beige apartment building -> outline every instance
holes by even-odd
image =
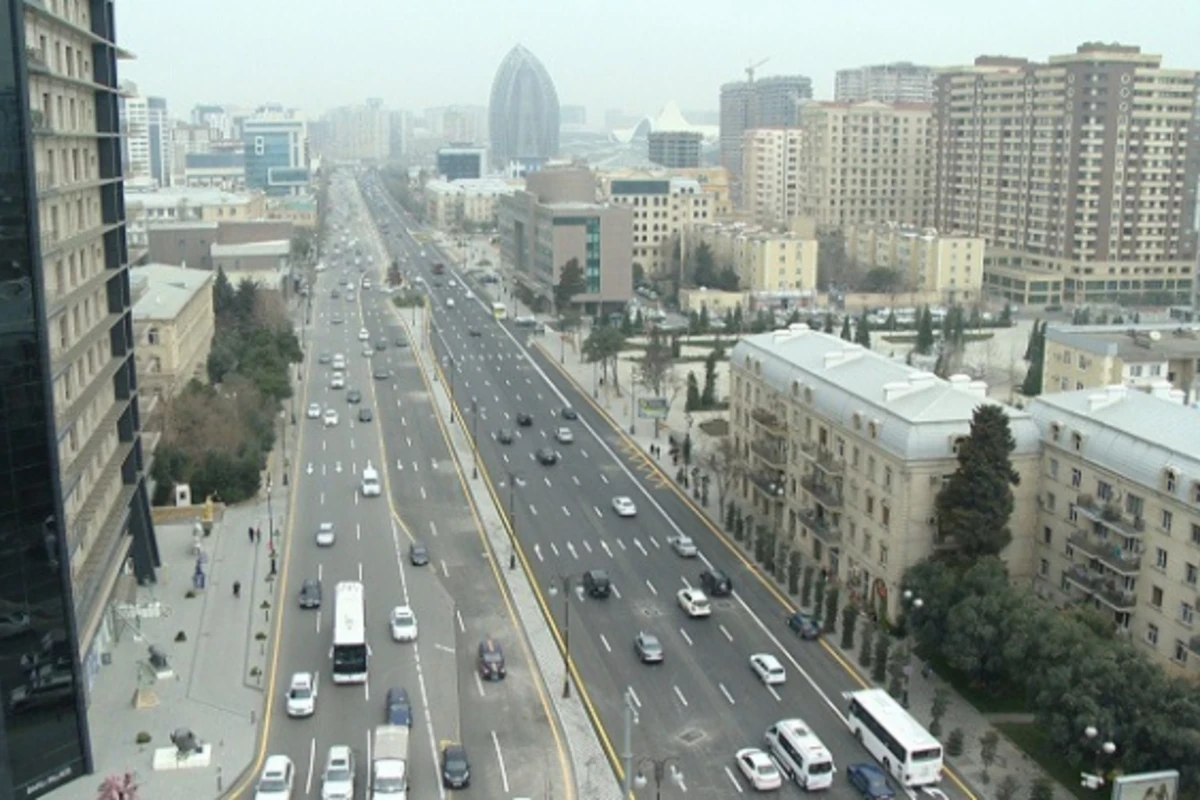
[[[125,198],[127,217],[127,237],[131,249],[146,250],[149,246],[149,228],[163,223],[260,219],[266,216],[266,198],[259,192],[235,193],[216,188],[177,187],[147,191],[126,191]]]
[[[1159,55],[1144,54],[1136,47],[1086,42],[1072,54],[1051,57],[1046,64],[1019,58],[979,57],[973,65],[944,71],[936,77],[934,213],[932,223],[940,229],[961,230],[985,237],[989,247],[986,282],[1019,298],[1021,285],[1061,280],[1061,303],[1140,301],[1161,305],[1190,301],[1195,287],[1196,235],[1193,227],[1200,160],[1194,135],[1200,79],[1196,70],[1164,69]],[[1027,293],[1047,297],[1039,288]]]
[[[932,173],[932,145],[934,137],[932,107],[926,104],[892,104],[869,101],[856,103],[817,102],[806,104],[799,113],[802,132],[799,170],[800,214],[814,219],[822,231],[843,228],[848,225],[890,220],[923,227],[929,224],[928,191]]]
[[[838,70],[836,74],[834,99],[838,102],[860,102],[867,101],[932,103],[935,68],[906,62],[889,63]]]
[[[1147,392],[1165,381],[1172,388],[1180,391],[1184,402],[1194,403],[1200,395],[1197,373],[1200,366],[1200,328],[1190,324],[1165,324],[1092,325],[1088,326],[1052,326],[1047,328],[1043,364],[1043,389],[1046,393],[1102,389],[1116,384]]]
[[[792,325],[788,329],[744,338],[735,346],[731,359],[731,435],[745,472],[737,489],[737,504],[753,518],[752,531],[762,524],[777,532],[779,548],[801,552],[804,561],[830,570],[860,605],[873,598],[892,619],[899,613],[901,583],[905,570],[954,542],[938,539],[935,499],[943,484],[957,469],[956,447],[968,434],[974,410],[987,400],[987,385],[960,374],[945,380],[803,325]],[[1006,407],[1016,447],[1011,459],[1022,480],[1015,488],[1014,540],[1002,555],[1014,578],[1031,578],[1033,562],[1033,531],[1039,462],[1039,432],[1029,413]]]
[[[800,215],[799,170],[803,129],[796,127],[748,129],[744,134],[742,180],[742,207],[759,224],[787,229],[792,218]]]
[[[461,229],[464,222],[490,230],[495,227],[499,198],[510,195],[521,187],[516,183],[494,178],[480,178],[449,181],[436,180],[426,183],[424,189],[426,219],[437,228],[445,231]]]
[[[215,272],[160,264],[149,264],[131,269],[131,285],[137,362],[140,380],[139,393],[149,406],[151,399],[168,398],[177,394],[193,379],[206,380],[206,364],[215,329],[212,289]]]
[[[942,233],[932,228],[919,228],[892,222],[882,222],[848,226],[844,231],[845,251],[848,259],[866,268],[881,267],[899,272],[913,291],[927,294],[936,292],[947,305],[976,303],[980,299],[985,248],[982,237],[955,232]]]
[[[744,223],[709,223],[696,225],[684,235],[682,249],[685,262],[691,252],[702,243],[709,246],[718,269],[729,266],[738,274],[741,288],[755,292],[793,293],[798,297],[812,295],[816,290],[818,242],[811,229],[803,232],[777,232]]]
[[[1119,386],[1040,396],[1029,406],[1044,441],[1036,543],[1036,587],[1039,594],[1062,606],[1087,605],[1109,616],[1117,633],[1128,637],[1170,672],[1192,678],[1200,677],[1200,633],[1197,629],[1200,600],[1200,421],[1200,412],[1181,404],[1166,384],[1149,394]]]
[[[682,229],[714,220],[713,198],[697,179],[674,177],[661,172],[639,172],[627,171],[622,173],[603,173],[598,175],[601,197],[616,206],[630,208],[633,218],[633,260],[642,266],[646,277],[662,275],[670,263],[670,248]]]

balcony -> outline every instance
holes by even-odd
[[[805,509],[798,512],[797,516],[802,525],[828,545],[838,545],[841,541],[842,535],[840,524],[831,520],[828,515],[822,514],[813,509]]]
[[[47,114],[43,110],[31,109],[30,114],[30,120],[31,128],[34,133],[51,133],[52,131]]]
[[[1067,581],[1075,585],[1089,595],[1094,597],[1115,611],[1133,611],[1136,607],[1136,597],[1133,592],[1120,588],[1117,578],[1087,568],[1081,565],[1072,565],[1064,574]]]
[[[1070,544],[1090,557],[1099,561],[1114,572],[1123,575],[1137,575],[1140,571],[1142,558],[1140,553],[1136,553],[1123,549],[1120,545],[1108,540],[1099,540],[1083,531],[1077,531],[1070,534],[1069,539]]]
[[[751,413],[751,418],[761,427],[767,432],[776,436],[785,436],[787,431],[785,422],[773,413],[762,408],[754,408]]]
[[[26,47],[27,61],[30,72],[36,74],[52,74],[45,53],[41,48],[35,47]]]
[[[1102,505],[1096,502],[1092,495],[1080,494],[1077,499],[1076,506],[1077,512],[1088,518],[1095,524],[1116,532],[1121,535],[1132,538],[1141,538],[1144,533],[1145,523],[1143,517],[1127,517],[1123,516],[1119,507],[1114,504]]]
[[[802,450],[810,461],[814,465],[823,472],[830,476],[840,475],[844,473],[845,463],[843,459],[837,457],[831,450],[812,441],[807,441],[802,444]]]
[[[770,471],[756,470],[750,472],[748,476],[750,480],[759,491],[773,499],[781,501],[785,494],[785,485],[783,473],[779,471]]]
[[[770,438],[753,442],[750,449],[761,461],[769,467],[779,470],[787,468],[787,460],[786,447],[780,439]]]
[[[801,479],[801,485],[820,503],[828,509],[840,509],[843,504],[842,480],[838,479],[829,479],[821,471],[813,471]]]

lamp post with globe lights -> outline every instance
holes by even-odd
[[[563,667],[564,671],[562,697],[567,698],[571,697],[570,680],[570,597],[573,591],[582,601],[584,594],[584,590],[580,577],[571,574],[565,575],[557,574],[549,587],[549,593],[552,597],[562,593],[564,600],[563,655]]]
[[[911,590],[905,590],[902,595],[905,607],[905,629],[906,639],[905,652],[904,683],[902,703],[905,708],[909,708],[910,700],[910,691],[912,668],[912,656],[915,640],[913,625],[915,615],[923,608],[924,601]]]
[[[1086,789],[1099,790],[1107,784],[1105,763],[1116,753],[1117,745],[1106,735],[1102,736],[1100,730],[1097,726],[1089,724],[1084,729],[1083,733],[1086,744],[1094,752],[1093,769],[1091,773],[1085,772],[1081,774],[1081,785]]]
[[[655,786],[655,800],[661,800],[661,790],[665,779],[679,787],[683,787],[683,775],[679,767],[678,759],[672,755],[659,759],[644,757],[638,758],[636,772],[633,778],[633,787],[639,789],[647,787],[652,775]]]

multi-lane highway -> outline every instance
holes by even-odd
[[[350,174],[338,174],[330,190],[335,234],[322,247],[327,267],[315,280],[297,410],[298,432],[288,533],[279,540],[279,608],[264,613],[263,632],[272,631],[265,741],[254,771],[261,766],[263,754],[287,754],[296,766],[295,797],[319,797],[323,765],[330,746],[350,745],[357,760],[357,796],[366,797],[372,729],[385,721],[385,699],[390,688],[405,688],[412,703],[409,797],[415,800],[448,797],[440,778],[439,756],[445,742],[462,742],[470,759],[471,793],[484,797],[573,797],[568,762],[541,680],[529,665],[513,615],[482,544],[478,525],[463,494],[462,478],[450,456],[396,309],[379,293],[385,262],[375,229]],[[365,588],[369,675],[367,684],[335,685],[330,678],[334,587],[340,581],[361,581]],[[478,679],[475,654],[479,642],[490,635],[509,641],[509,680],[487,686]],[[315,715],[300,719],[287,717],[285,697],[292,673],[315,672],[318,689]],[[392,642],[388,618],[394,606],[409,605],[417,615],[419,635],[415,642]],[[320,580],[324,599],[320,609],[300,609],[297,597],[306,578]],[[370,464],[384,475],[382,497],[361,496],[362,471]],[[422,541],[432,555],[427,566],[410,564],[410,545]],[[333,546],[317,546],[316,533],[321,522],[332,522],[336,536]],[[335,388],[331,380],[337,355],[346,359],[345,387]],[[337,424],[326,425],[325,411],[337,411]],[[308,418],[310,403],[319,407],[321,418]],[[363,287],[364,278],[374,282],[375,292]],[[360,419],[361,409],[370,409],[370,420]]]
[[[699,515],[672,485],[644,468],[644,456],[528,342],[529,331],[494,319],[492,310],[455,269],[435,278],[429,265],[445,257],[432,251],[422,254],[411,236],[416,223],[399,209],[372,177],[365,180],[373,213],[388,222],[390,246],[406,254],[405,267],[429,287],[432,344],[467,426],[478,425],[478,451],[484,475],[499,503],[511,500],[520,556],[554,614],[561,633],[568,633],[581,701],[587,703],[611,758],[621,755],[627,704],[634,710],[633,759],[677,758],[685,790],[690,798],[728,798],[752,791],[733,765],[736,749],[761,745],[766,728],[782,718],[803,717],[823,740],[840,768],[871,758],[846,729],[844,693],[863,686],[829,646],[797,640],[784,624],[788,601],[758,576],[737,549]],[[677,606],[676,592],[696,584],[705,566],[717,566],[734,578],[735,594],[714,601],[710,618],[691,619]],[[602,601],[548,590],[595,567],[609,572],[615,590]],[[787,668],[786,684],[768,687],[750,670],[749,657],[755,653],[773,653]],[[644,666],[634,654],[634,638],[640,630],[656,634],[665,648],[665,663]],[[701,546],[699,558],[680,558],[669,545],[669,538],[685,531]],[[615,496],[630,496],[639,507],[636,518],[618,518],[611,505]],[[939,789],[949,797],[970,796],[952,775]],[[545,446],[560,454],[558,463],[544,467],[534,453]],[[858,796],[840,775],[831,791],[838,797]],[[570,427],[574,443],[557,443],[555,429]],[[502,427],[515,433],[510,445],[496,435]],[[532,426],[517,425],[518,413],[532,415]],[[568,405],[578,413],[578,420],[564,419],[562,412]],[[783,794],[798,796],[794,786]]]

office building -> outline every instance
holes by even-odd
[[[934,68],[904,61],[849,69],[837,70],[834,101],[846,103],[873,101],[888,103],[916,103],[929,104],[933,102]]]
[[[215,272],[160,264],[148,264],[130,269],[137,368],[140,380],[138,391],[142,401],[147,407],[155,400],[175,396],[193,379],[206,381],[206,364],[215,329],[212,289]]]
[[[807,76],[793,75],[762,78],[756,81],[739,81],[722,85],[720,92],[720,115],[719,120],[720,164],[733,175],[735,186],[739,185],[742,173],[744,136],[745,131],[756,128],[795,125],[800,107],[812,97],[812,82]]]
[[[1145,391],[1165,382],[1188,403],[1196,403],[1200,396],[1197,374],[1200,363],[1200,330],[1195,325],[1174,323],[1152,324],[1131,323],[1119,325],[1052,325],[1047,328],[1043,362],[1043,391],[1047,393],[1105,389],[1109,386],[1121,385]]]
[[[37,798],[92,769],[85,700],[120,623],[117,599],[132,594],[136,583],[154,582],[159,561],[147,496],[124,227],[117,60],[125,54],[116,45],[112,3],[47,4],[10,1],[0,5],[8,40],[4,144],[6,269],[0,279],[0,386],[0,443],[0,526],[11,549],[0,568],[8,614],[28,614],[36,634],[68,643],[71,658],[33,685],[19,664],[38,637],[12,636],[0,639],[0,671],[5,688],[0,775],[0,797]],[[62,143],[69,140],[78,157],[62,158]]]
[[[246,187],[273,195],[295,194],[306,188],[309,181],[309,157],[306,124],[303,120],[273,114],[262,118],[248,119],[242,123]]]
[[[502,171],[508,171],[510,164],[517,164],[522,172],[536,169],[558,153],[560,118],[559,100],[552,80],[542,63],[522,45],[516,45],[505,57],[497,71],[491,89],[489,108],[489,129],[492,162]]]
[[[1200,411],[1182,405],[1166,383],[1146,393],[1119,386],[1040,396],[1028,408],[1040,430],[1044,448],[1037,510],[1036,587],[1041,595],[1064,607],[1078,606],[1096,610],[1108,619],[1119,636],[1125,636],[1170,673],[1195,679],[1200,676],[1200,638],[1195,629],[1200,598],[1200,426]]]
[[[147,98],[150,175],[158,187],[169,187],[172,183],[174,151],[173,136],[174,129],[168,115],[166,98],[152,96]]]
[[[1021,58],[979,57],[973,65],[940,72],[936,80],[934,226],[982,235],[988,243],[985,284],[1016,293],[1047,294],[1027,287],[1061,280],[1061,303],[1103,303],[1124,300],[1157,304],[1190,303],[1195,286],[1196,250],[1195,218],[1197,178],[1200,171],[1196,124],[1200,79],[1196,70],[1163,69],[1160,56],[1143,53],[1136,47],[1087,42],[1070,55],[1053,56],[1044,64]]]
[[[170,163],[171,175],[170,185],[186,185],[186,159],[189,154],[210,152],[212,146],[211,129],[207,126],[178,121],[173,121],[170,141],[172,154]]]
[[[813,229],[782,232],[743,223],[717,223],[695,224],[683,234],[681,247],[685,262],[702,243],[710,248],[716,268],[731,267],[738,276],[740,288],[754,293],[763,306],[796,307],[809,304],[815,293],[817,281],[818,242]]]
[[[979,303],[982,284],[985,245],[982,237],[954,232],[943,233],[931,228],[918,228],[891,222],[882,222],[848,226],[844,231],[845,252],[848,259],[863,269],[884,268],[898,272],[907,291],[924,295],[930,303],[950,305]]]
[[[184,156],[184,186],[191,188],[202,187],[218,188],[229,191],[238,191],[246,188],[246,165],[245,154],[239,150],[223,149],[212,152],[189,153]]]
[[[669,257],[682,228],[713,220],[712,198],[695,179],[629,171],[624,173],[603,174],[600,181],[602,198],[616,206],[628,207],[632,214],[632,260],[641,266],[645,276],[660,276],[671,262]]]
[[[137,85],[130,81],[124,81],[121,85],[119,97],[119,110],[122,147],[123,172],[126,180],[148,182],[151,175],[150,159],[149,98],[139,95]]]
[[[988,401],[986,384],[958,374],[944,380],[830,335],[796,324],[787,330],[745,337],[732,349],[731,437],[747,471],[734,487],[741,512],[776,534],[777,560],[796,550],[810,563],[826,569],[844,588],[845,601],[867,607],[874,602],[881,616],[897,619],[902,607],[902,582],[907,569],[955,542],[940,540],[936,522],[936,497],[945,480],[957,470],[957,447],[968,434],[975,409]],[[1034,510],[1039,468],[1039,432],[1028,412],[1005,407],[1016,448],[1010,457],[1021,482],[1013,488],[1016,509],[1009,523],[1015,537],[1002,554],[1013,579],[1032,579]]]
[[[391,145],[390,130],[391,117],[379,99],[370,99],[364,104],[340,107],[326,113],[323,120],[328,138],[322,145],[319,151],[326,157],[334,160],[380,162],[387,160]]]
[[[700,168],[703,136],[700,132],[661,130],[648,133],[648,158],[650,162],[670,169]]]
[[[436,157],[436,166],[437,174],[448,181],[483,178],[487,173],[487,152],[485,148],[466,146],[452,146],[438,149]]]
[[[746,131],[743,152],[742,185],[742,208],[758,223],[787,229],[794,217],[800,216],[799,171],[803,130],[798,127],[779,127],[775,128],[757,128]]]
[[[498,205],[500,198],[514,193],[520,187],[505,180],[493,178],[478,178],[449,181],[438,180],[426,182],[424,189],[426,208],[426,221],[438,228],[445,231],[470,229],[489,230],[496,229]]]
[[[525,189],[500,198],[498,216],[502,261],[523,284],[545,297],[550,297],[564,265],[574,259],[583,271],[587,291],[573,299],[585,314],[603,314],[621,310],[633,295],[632,278],[633,216],[631,208],[596,202],[596,178],[588,167],[552,167],[528,175]]]
[[[823,231],[867,222],[890,221],[920,226],[929,224],[927,194],[932,173],[931,143],[934,136],[931,106],[919,104],[813,102],[801,108],[800,214],[813,219]]]

